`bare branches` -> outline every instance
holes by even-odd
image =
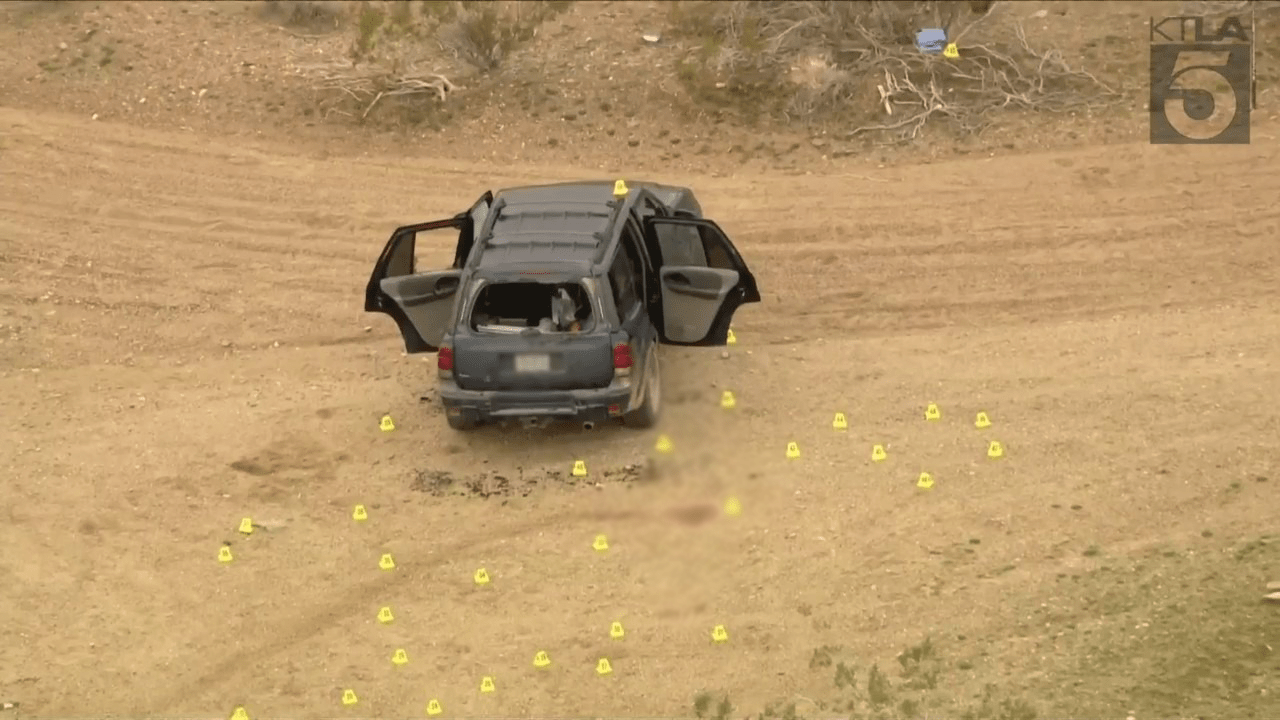
[[[298,73],[312,82],[314,89],[330,96],[329,109],[334,105],[333,100],[351,99],[363,107],[361,119],[365,118],[382,99],[389,97],[423,95],[435,95],[439,102],[444,102],[448,95],[459,88],[445,76],[434,72],[423,71],[415,67],[401,68],[394,65],[369,64],[358,66],[352,62],[335,62],[322,64],[305,65],[297,67]]]
[[[781,103],[781,114],[796,119],[843,118],[862,121],[847,135],[879,134],[897,142],[915,139],[928,122],[941,122],[962,133],[979,133],[991,123],[993,113],[1005,109],[1057,112],[1096,109],[1120,99],[1122,95],[1086,71],[1069,66],[1059,51],[1033,48],[1020,24],[992,25],[1003,3],[917,2],[792,1],[723,3],[724,10],[713,14],[702,36],[712,35],[716,42],[701,45],[701,67],[710,77],[699,77],[687,69],[700,56],[691,53],[683,75],[700,81],[701,86],[728,87],[740,96],[760,86],[760,77],[774,78],[772,97],[753,101]],[[940,25],[948,28],[948,40],[959,45],[959,58],[923,53],[914,45],[917,30]],[[739,80],[743,78],[752,78],[754,86]]]
[[[849,137],[871,132],[887,132],[896,140],[914,139],[930,118],[943,118],[963,133],[981,132],[987,126],[992,112],[1008,108],[1052,112],[1094,109],[1121,95],[1088,72],[1070,67],[1056,50],[1038,51],[1031,47],[1020,23],[1014,27],[1018,45],[1013,52],[1001,52],[985,45],[967,45],[961,56],[955,59],[909,52],[895,52],[882,46],[869,31],[862,29],[863,38],[876,50],[873,62],[884,72],[884,104],[890,109],[886,114],[897,118],[893,122],[866,124],[850,131]]]

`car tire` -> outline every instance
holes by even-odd
[[[457,431],[467,431],[475,429],[479,423],[472,418],[462,415],[456,416],[446,414],[446,419],[449,427]]]
[[[660,416],[662,395],[661,390],[661,373],[655,342],[646,366],[645,398],[640,406],[623,417],[624,424],[630,427],[641,429],[651,428],[656,425]]]

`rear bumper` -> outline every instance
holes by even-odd
[[[503,391],[478,391],[459,388],[455,382],[442,380],[439,387],[439,396],[448,415],[479,422],[527,419],[554,420],[558,419],[598,423],[621,416],[631,409],[632,387],[630,383],[615,383],[605,388],[569,390]]]

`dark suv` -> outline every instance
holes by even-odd
[[[449,219],[400,227],[394,232],[377,261],[366,290],[365,311],[388,314],[396,321],[409,353],[438,351],[439,394],[450,426],[461,431],[489,421],[517,420],[534,427],[559,419],[577,420],[587,428],[615,417],[634,427],[650,427],[657,421],[661,405],[658,344],[705,346],[726,344],[732,315],[741,304],[761,301],[755,279],[727,236],[713,221],[704,218],[690,189],[646,183],[592,181],[515,188],[485,194],[467,211]],[[457,237],[451,267],[425,271],[416,255],[424,232],[449,231]]]

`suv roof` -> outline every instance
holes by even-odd
[[[612,225],[615,209],[612,181],[580,181],[503,189],[494,196],[493,206],[496,212],[479,244],[478,270],[491,270],[532,263],[558,266],[560,270],[587,271],[592,264],[601,260],[600,253],[608,246],[616,231]],[[690,189],[636,181],[630,185],[633,194],[638,189],[645,189],[667,207],[698,210]]]

